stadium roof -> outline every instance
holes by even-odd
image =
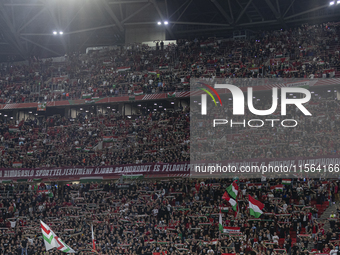
[[[84,51],[86,47],[120,44],[124,43],[126,27],[141,25],[157,26],[157,22],[168,21],[167,29],[167,39],[175,39],[198,36],[225,36],[230,35],[232,31],[246,29],[254,30],[258,29],[285,28],[296,26],[302,23],[319,23],[331,21],[338,21],[340,16],[340,1],[336,0],[1,0],[0,5],[0,60],[5,61],[9,59],[21,60],[33,56],[46,57],[63,55],[70,52],[79,51]]]

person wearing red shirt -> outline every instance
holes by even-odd
[[[325,246],[322,251],[323,253],[327,253],[328,254],[331,250],[328,245],[329,244],[325,244]]]

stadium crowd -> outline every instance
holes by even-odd
[[[238,213],[234,212],[228,203],[221,198],[232,180],[228,179],[195,180],[185,178],[173,180],[143,180],[130,183],[128,189],[122,189],[113,182],[98,184],[70,184],[58,187],[41,183],[37,186],[26,184],[1,184],[0,253],[6,255],[25,254],[27,246],[27,254],[60,254],[54,249],[46,253],[38,220],[43,220],[71,247],[82,254],[91,253],[91,223],[94,223],[97,252],[101,254],[198,254],[277,255],[284,250],[291,255],[311,253],[337,253],[340,226],[338,221],[340,209],[336,210],[333,203],[339,201],[337,181],[329,181],[296,179],[289,185],[281,185],[282,180],[239,180]],[[307,107],[314,117],[306,118],[294,109],[289,109],[287,118],[295,118],[299,124],[294,130],[277,127],[258,130],[236,128],[229,133],[217,128],[215,133],[203,133],[205,124],[199,116],[200,107],[144,113],[134,119],[116,114],[86,116],[80,115],[71,120],[60,116],[50,116],[38,123],[36,119],[28,119],[16,125],[11,120],[0,123],[1,168],[23,167],[24,168],[134,164],[155,162],[172,163],[200,159],[241,160],[253,158],[286,158],[300,156],[321,156],[338,154],[339,128],[339,104],[327,92],[314,97]],[[158,51],[139,45],[86,55],[75,54],[66,57],[66,61],[58,65],[49,61],[33,60],[27,65],[3,65],[0,72],[2,79],[0,95],[3,103],[13,103],[76,99],[89,95],[93,97],[117,96],[138,93],[155,93],[163,91],[178,91],[188,89],[187,83],[192,77],[253,78],[259,77],[312,78],[335,75],[333,68],[339,66],[338,37],[338,27],[328,24],[311,26],[306,25],[293,30],[258,33],[254,39],[241,41],[212,39],[191,41],[179,40],[177,44]],[[249,216],[248,194],[265,203],[264,214],[257,220]],[[271,103],[264,94],[256,100],[257,108],[268,109]],[[319,219],[328,206],[334,207],[330,220]],[[219,233],[219,211],[222,210],[224,231]],[[218,113],[230,116],[232,109],[219,107]],[[190,130],[190,120],[200,124]],[[208,150],[213,147],[216,152],[212,157]],[[55,77],[64,75],[60,80],[55,84]],[[253,118],[248,112],[244,118]]]
[[[272,31],[261,31],[244,40],[222,39],[217,38],[188,40],[178,40],[177,44],[168,45],[163,49],[158,50],[144,45],[134,45],[85,54],[73,54],[66,56],[63,62],[44,61],[34,58],[27,65],[14,63],[2,64],[0,72],[1,82],[0,98],[2,103],[14,103],[79,99],[87,95],[94,97],[107,97],[141,93],[147,94],[165,91],[180,91],[189,89],[188,82],[194,77],[216,78],[214,77],[227,78],[285,77],[308,78],[333,77],[336,69],[339,65],[339,28],[337,24],[321,24],[319,25],[305,25],[295,29]]]
[[[14,166],[27,168],[73,166],[90,166],[130,164],[154,162],[161,162],[168,163],[189,161],[189,135],[190,118],[187,113],[189,109],[175,111],[170,109],[166,111],[143,114],[140,118],[132,119],[116,114],[101,115],[84,118],[81,114],[76,118],[71,120],[58,116],[50,116],[38,125],[36,120],[29,119],[21,122],[16,126],[0,123],[1,144],[4,152],[1,156],[0,167],[9,168]]]
[[[336,254],[335,249],[339,241],[339,224],[338,220],[340,209],[333,205],[333,201],[339,201],[338,190],[339,181],[330,181],[293,179],[290,185],[282,185],[282,179],[257,180],[235,179],[240,190],[237,198],[238,208],[235,212],[222,196],[232,179],[208,179],[202,180],[181,178],[183,179],[147,180],[130,181],[124,189],[119,188],[114,181],[104,183],[70,184],[56,187],[54,184],[34,183],[1,184],[1,191],[7,191],[10,197],[2,196],[0,203],[1,254],[8,255],[20,254],[27,246],[27,254],[61,254],[55,249],[45,252],[44,242],[41,237],[40,220],[44,221],[65,243],[80,254],[90,254],[92,247],[91,224],[94,224],[94,231],[97,253],[102,254],[146,254],[150,255],[163,254],[264,254],[270,255],[283,253],[284,248],[288,254],[295,255],[311,252]],[[257,219],[249,215],[248,194],[264,203],[264,213]],[[325,218],[320,219],[329,204],[332,208],[331,215]],[[222,215],[223,233],[219,231],[219,216],[220,210]]]
[[[210,106],[206,116],[201,115],[201,106],[197,102],[191,104],[191,159],[196,160],[240,160],[261,158],[266,159],[304,157],[321,157],[326,156],[339,155],[340,106],[334,94],[333,90],[324,89],[318,93],[312,93],[312,100],[305,104],[306,108],[313,116],[306,116],[293,105],[287,106],[287,115],[283,118],[280,107],[271,115],[262,116],[254,115],[247,110],[244,116],[238,116],[232,115],[233,109],[232,104],[225,104],[221,107]],[[270,93],[257,95],[253,101],[256,109],[270,109],[272,105],[272,97]],[[285,128],[279,123],[284,119],[295,119],[298,125],[294,128]],[[211,126],[215,117],[228,119],[229,123],[224,125],[217,125],[212,133]],[[250,125],[257,125],[257,128],[251,127],[247,124],[250,119],[259,119],[263,121],[263,127],[259,128],[261,124],[258,120]],[[279,121],[273,122],[274,128],[271,122],[266,122],[265,119],[278,119]],[[295,122],[287,122],[286,125],[295,125]],[[230,124],[231,120],[235,123],[232,128]],[[246,120],[244,125],[241,123]]]

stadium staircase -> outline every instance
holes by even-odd
[[[330,214],[334,207],[332,209],[332,206],[329,207],[329,201],[323,202],[323,204],[317,204],[315,200],[312,200],[311,202],[311,206],[314,207],[314,205],[315,205],[318,211],[318,221],[321,221],[328,218]],[[296,243],[298,234],[291,226],[290,230],[290,234],[292,241],[292,246]],[[285,238],[280,238],[279,241],[279,245],[282,249],[284,242]],[[301,230],[299,234],[306,234],[306,230],[305,228],[301,228]],[[308,249],[311,250],[314,248],[312,242],[309,242],[309,246]],[[328,223],[327,225],[323,226],[326,232],[329,228],[330,227]]]

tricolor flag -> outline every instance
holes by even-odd
[[[86,152],[90,152],[91,149],[89,148],[84,148],[85,153]]]
[[[227,234],[236,233],[240,233],[240,227],[224,227],[223,230],[224,233],[229,233]]]
[[[18,168],[22,167],[22,162],[13,162],[12,167]]]
[[[226,189],[230,196],[234,198],[235,200],[238,194],[238,189],[239,189],[237,184],[236,181],[237,180],[233,181],[233,183]]]
[[[33,151],[27,151],[27,155],[33,155]]]
[[[223,226],[222,217],[221,210],[220,208],[219,219],[219,228],[220,232],[223,232]]]
[[[255,68],[249,68],[249,71],[254,72],[259,72],[259,68],[257,67],[253,67]]]
[[[234,199],[230,198],[227,192],[225,192],[222,198],[229,202],[232,207],[234,211],[237,211],[237,203]]]
[[[210,241],[210,245],[217,245],[218,243],[218,239],[213,239],[215,240]],[[223,227],[221,231],[223,232]]]
[[[132,68],[128,67],[119,67],[118,69],[117,67],[117,72],[121,72],[128,71]]]
[[[262,184],[260,183],[250,183],[252,184],[247,184],[248,189],[250,187],[255,187],[261,189],[262,188]]]
[[[324,61],[320,61],[319,60],[318,65],[324,65],[326,63]]]
[[[104,136],[103,138],[103,142],[113,142],[113,136]]]
[[[94,234],[93,229],[93,223],[91,226],[92,233],[92,237],[93,251],[96,251],[95,244]]]
[[[44,241],[45,245],[46,251],[48,251],[53,248],[56,247],[57,247],[56,240],[54,238],[55,234],[54,233],[49,227],[49,226],[44,223],[45,222],[40,221],[41,223],[41,228]]]
[[[273,190],[283,191],[283,185],[282,184],[280,185],[271,186],[270,188],[273,192]]]
[[[159,69],[168,69],[168,65],[167,64],[165,65],[159,65]]]
[[[167,97],[169,98],[173,98],[176,97],[176,92],[172,92],[174,93],[167,93]]]
[[[248,195],[249,203],[250,215],[254,216],[255,218],[259,218],[263,213],[262,209],[264,208],[264,204],[254,199],[252,196]]]
[[[19,132],[19,128],[15,126],[11,126],[10,128],[9,126],[9,132],[12,133]]]
[[[139,91],[135,91],[134,94],[136,96],[143,95],[143,91],[141,90],[137,90]]]
[[[220,207],[220,210],[223,212],[228,212],[229,210],[229,208],[227,207]]]
[[[82,98],[85,99],[87,99],[92,97],[92,93],[84,93],[86,94],[82,94]]]
[[[283,54],[281,53],[277,54],[276,53],[275,58],[282,58],[283,56]]]
[[[75,253],[75,251],[65,244],[49,227],[49,226],[44,223],[45,222],[40,221],[43,238],[45,243],[45,247],[47,251],[53,248],[56,248],[61,251],[65,253]]]
[[[81,150],[83,148],[79,147],[76,147],[76,150]]]
[[[290,185],[291,183],[291,179],[282,179],[282,184],[286,185]]]
[[[155,71],[148,71],[148,74],[151,75],[156,75],[158,73]]]

